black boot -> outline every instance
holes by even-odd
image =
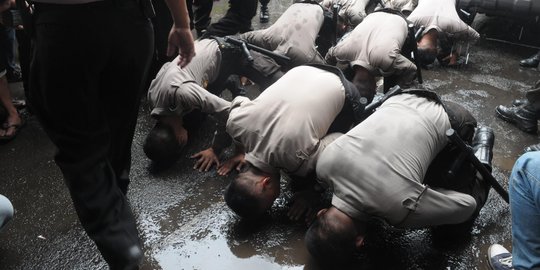
[[[535,134],[537,131],[537,114],[532,110],[527,105],[518,107],[507,107],[500,104],[496,109],[497,115],[504,120],[514,124],[518,128],[526,132]]]
[[[231,75],[227,80],[225,83],[225,88],[227,88],[231,93],[233,98],[239,96],[246,96],[246,91],[244,87],[242,85],[240,79],[238,75]]]
[[[475,155],[481,163],[485,165],[487,169],[491,172],[492,170],[492,165],[493,151],[492,151],[494,144],[494,134],[493,130],[489,127],[481,127],[477,128],[475,134],[473,138],[472,145]]]
[[[540,151],[540,143],[532,145],[531,145],[525,148],[525,152]]]
[[[268,23],[269,21],[269,13],[268,6],[266,5],[261,5],[260,12],[260,23]]]
[[[519,62],[520,66],[525,67],[532,68],[536,68],[539,66],[540,60],[540,51],[528,58],[524,59]]]

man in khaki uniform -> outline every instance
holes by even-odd
[[[259,215],[270,207],[279,194],[280,172],[301,177],[305,177],[314,172],[315,164],[319,155],[326,145],[338,137],[342,133],[330,133],[338,125],[342,127],[336,131],[344,132],[349,129],[363,110],[363,106],[372,99],[375,88],[373,84],[368,91],[372,93],[367,99],[365,94],[366,87],[363,81],[348,82],[337,68],[328,66],[321,67],[301,66],[292,69],[255,99],[251,101],[244,97],[238,97],[233,100],[226,128],[227,132],[235,142],[242,144],[246,151],[245,160],[248,164],[246,169],[236,177],[226,190],[225,199],[228,205],[238,214],[243,217],[251,217]]]
[[[323,8],[319,5],[307,3],[295,3],[288,8],[273,25],[265,29],[248,32],[241,34],[240,38],[251,44],[273,51],[291,58],[291,63],[286,69],[300,65],[311,63],[324,63],[324,59],[318,51],[315,43],[324,21]]]
[[[352,29],[362,22],[362,21],[367,15],[366,8],[370,2],[369,0],[323,0],[320,4],[331,11],[334,5],[338,5],[339,9],[338,14],[339,18],[347,27]]]
[[[478,33],[459,18],[456,9],[456,0],[419,0],[418,6],[414,10],[408,17],[408,20],[414,23],[415,27],[425,26],[422,37],[418,44],[418,50],[419,58],[423,64],[427,65],[432,63],[438,55],[441,60],[451,66],[457,64],[457,58],[459,54],[459,50],[463,50],[463,43],[475,43],[479,37]],[[439,54],[438,50],[438,46],[443,48]]]
[[[385,8],[388,8],[400,11],[404,14],[407,15],[411,13],[416,7],[418,4],[418,0],[382,0],[383,3]]]
[[[156,125],[150,132],[145,142],[144,149],[148,157],[154,161],[167,164],[175,160],[188,139],[188,133],[183,124],[185,116],[193,110],[199,110],[206,114],[223,114],[217,118],[224,124],[228,115],[229,103],[215,95],[221,94],[226,80],[232,74],[240,74],[248,77],[265,88],[282,75],[278,65],[270,58],[252,51],[254,62],[247,62],[239,49],[231,48],[226,48],[226,44],[221,44],[213,38],[195,41],[195,47],[196,55],[187,67],[181,68],[172,62],[165,63],[150,85],[148,99],[152,109],[151,114],[157,121]],[[263,69],[260,65],[261,61],[265,63]]]
[[[335,46],[330,49],[326,55],[326,59],[329,64],[336,64],[341,67],[346,68],[359,68],[373,81],[375,76],[393,77],[398,84],[405,84],[409,82],[415,77],[416,67],[411,61],[401,54],[401,50],[407,40],[408,32],[407,22],[404,18],[397,14],[389,13],[380,11],[372,13],[365,18],[352,32],[346,36]],[[385,90],[393,86],[389,83],[385,83]]]
[[[405,93],[390,98],[380,106],[378,110],[361,123],[326,147],[318,159],[316,171],[322,185],[332,189],[332,207],[320,211],[316,221],[311,226],[306,235],[306,244],[311,254],[322,261],[342,261],[341,258],[351,255],[355,247],[360,247],[364,240],[366,225],[369,219],[373,217],[379,218],[396,227],[413,228],[451,224],[464,224],[463,229],[469,229],[487,198],[489,186],[485,181],[475,178],[476,172],[468,162],[455,169],[457,174],[451,178],[444,174],[452,167],[454,158],[440,158],[446,155],[448,140],[445,133],[451,126],[450,115],[440,102],[429,97],[415,94]],[[461,130],[473,130],[477,123],[471,115],[454,104],[452,108],[453,115],[454,123],[466,123]],[[492,145],[488,143],[475,149],[487,150],[491,151]],[[491,157],[487,157],[486,163],[490,164]],[[450,184],[445,188],[442,182]],[[482,137],[477,135],[475,142]]]

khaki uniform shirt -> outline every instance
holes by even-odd
[[[262,47],[280,54],[285,55],[291,58],[291,65],[296,66],[311,63],[324,63],[324,59],[318,52],[316,48],[315,41],[324,20],[323,11],[320,5],[300,3],[295,3],[288,8],[280,17],[276,22],[266,29],[248,32],[241,34],[240,38],[251,44]]]
[[[344,20],[345,24],[352,26],[353,28],[362,22],[362,21],[367,14],[366,11],[366,7],[370,1],[368,0],[323,0],[320,4],[324,7],[328,9],[332,10],[334,4],[338,4],[340,7],[338,14],[339,17]]]
[[[449,118],[442,106],[426,99],[409,94],[402,94],[390,98],[373,114],[346,134],[337,139],[324,150],[317,163],[317,176],[323,184],[333,189],[332,205],[353,218],[362,219],[371,216],[382,218],[392,225],[406,227],[421,227],[434,225],[459,223],[469,219],[476,207],[476,202],[472,196],[454,191],[428,188],[422,184],[424,177],[431,162],[446,145],[448,140],[444,133],[450,128]],[[414,205],[419,197],[418,206]]]
[[[382,0],[385,6],[385,8],[389,8],[403,12],[412,12],[418,4],[418,0]]]
[[[479,39],[479,34],[459,18],[456,9],[456,0],[419,0],[418,6],[414,10],[407,18],[418,27],[421,26],[425,26],[424,34],[430,30],[435,29],[440,33],[444,34],[458,41],[475,42]]]
[[[292,175],[304,176],[310,171],[314,169],[316,160],[320,152],[329,141],[335,139],[337,135],[325,136],[331,124],[343,108],[345,99],[345,89],[339,77],[333,73],[309,66],[301,66],[292,69],[252,101],[244,97],[237,97],[232,102],[230,114],[226,127],[227,133],[237,142],[243,144],[247,153],[245,159],[256,167],[268,173],[277,173],[280,169]]]
[[[196,55],[192,60],[189,65],[182,69],[177,65],[178,57],[174,60],[163,65],[156,77],[151,83],[148,93],[149,102],[152,109],[151,115],[155,116],[164,115],[175,115],[182,116],[188,113],[194,109],[199,109],[204,112],[209,113],[223,113],[222,121],[226,121],[226,116],[231,103],[218,97],[209,92],[201,86],[216,79],[218,75],[221,59],[221,54],[216,41],[212,39],[204,39],[195,42],[195,47]]]
[[[410,81],[414,77],[416,69],[415,65],[400,53],[408,34],[407,22],[401,17],[397,15],[383,12],[375,12],[368,15],[349,35],[345,37],[335,46],[328,51],[326,58],[329,64],[349,64],[352,66],[358,65],[367,69],[375,75],[389,76],[390,75],[400,75],[404,81]]]

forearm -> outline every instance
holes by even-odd
[[[186,0],[166,0],[167,5],[169,8],[172,17],[174,22],[174,26],[178,28],[188,28],[190,27],[189,20],[189,16],[187,7]]]

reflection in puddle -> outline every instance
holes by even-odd
[[[247,235],[248,239],[243,239],[236,234],[246,234],[245,232],[227,233],[234,230],[237,224],[236,219],[226,208],[222,203],[216,203],[205,209],[180,226],[174,231],[162,236],[161,240],[156,242],[152,250],[152,256],[160,268],[165,269],[268,269],[302,269],[303,262],[299,265],[291,262],[292,256],[280,256],[279,254],[285,254],[290,253],[290,243],[283,242],[290,242],[290,235],[284,233],[276,238],[276,233],[272,233],[265,230],[261,232]],[[266,235],[266,237],[256,237],[259,235]]]

